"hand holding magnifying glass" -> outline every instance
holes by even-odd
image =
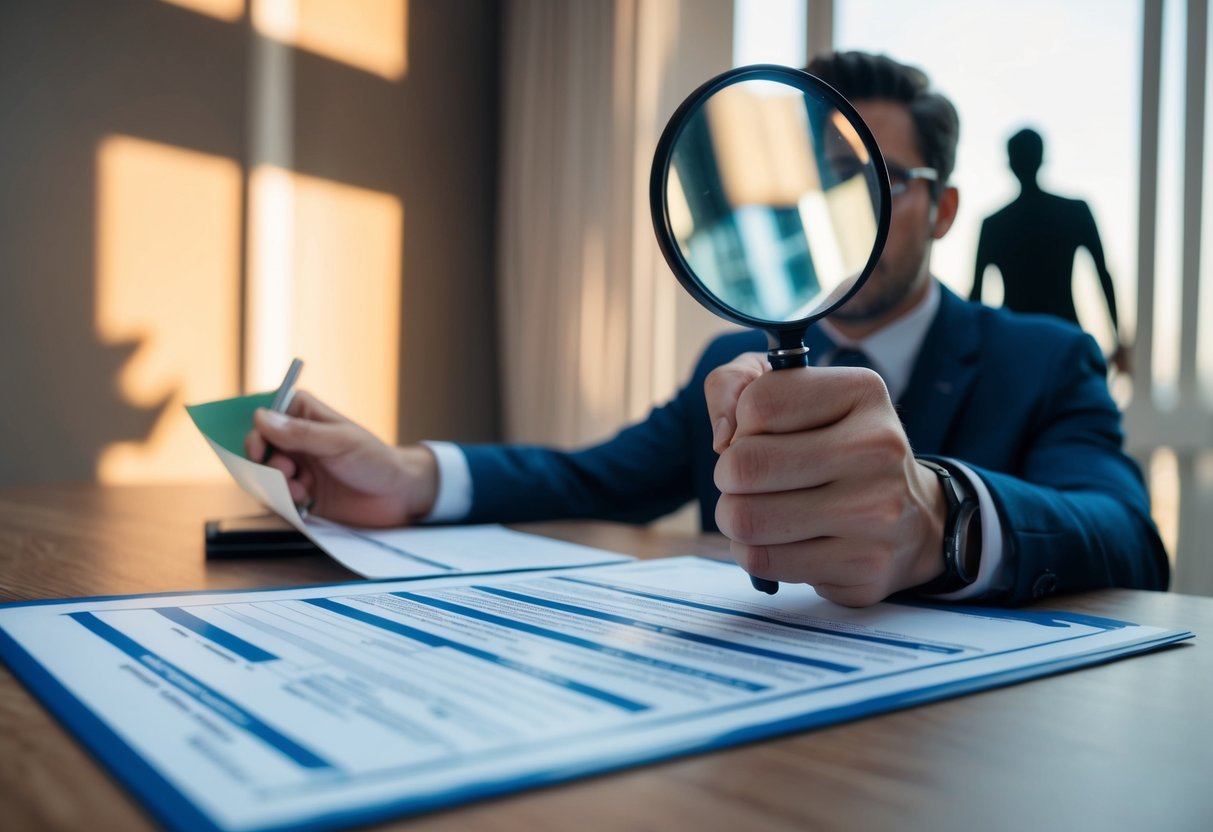
[[[781,66],[761,65],[734,69],[708,81],[688,97],[673,115],[657,146],[650,182],[650,203],[660,248],[678,280],[700,303],[728,321],[767,332],[769,365],[776,370],[809,366],[810,360],[803,336],[811,325],[846,302],[864,284],[879,259],[890,224],[890,197],[887,170],[873,135],[852,106],[833,88],[806,72]],[[778,590],[778,583],[752,576],[754,587],[771,594]]]

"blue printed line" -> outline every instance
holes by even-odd
[[[553,576],[554,580],[566,581],[624,594],[707,611],[749,619],[792,629],[828,635],[840,638],[883,644],[900,648],[947,654],[957,654],[965,651],[961,648],[922,643],[865,634],[843,632],[816,626],[791,622],[768,616],[678,598],[640,591],[588,580],[562,576]]]
[[[237,636],[230,632],[208,622],[179,607],[153,608],[157,613],[227,649],[248,661],[256,663],[277,660],[279,657]]]
[[[899,599],[889,602],[904,606],[939,610],[943,609],[950,613],[997,620],[1010,620],[1033,624],[1044,627],[1064,629],[1077,625],[1103,630],[1117,630],[1136,625],[1128,622],[1076,612],[1060,611],[1010,609],[913,600],[909,599]]]
[[[633,713],[649,710],[650,706],[533,666],[435,635],[380,616],[323,598],[299,599],[317,607],[414,640],[433,647],[445,647],[493,664],[539,679],[545,682],[589,697]]]
[[[453,572],[461,571],[456,567],[426,558],[368,535],[345,527],[341,530],[364,542],[392,552],[401,556],[444,571]]]
[[[566,644],[643,665],[663,671],[676,673],[753,693],[769,690],[769,686],[643,655],[522,622],[509,619],[464,606],[408,592],[397,592],[392,595],[460,615]]]
[[[257,737],[301,766],[310,769],[336,769],[337,767],[267,725],[223,695],[99,619],[92,612],[76,612],[67,615],[153,672],[162,679],[177,688],[233,725]]]
[[[476,586],[475,589],[491,594],[534,605],[619,624],[727,650],[840,673],[850,673],[860,671],[859,667],[737,643],[727,640],[631,618],[524,594],[489,586]]]

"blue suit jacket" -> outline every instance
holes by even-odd
[[[1023,316],[965,301],[945,289],[904,394],[896,404],[914,453],[959,459],[984,480],[998,510],[1003,531],[1005,570],[994,602],[1017,602],[1056,592],[1105,587],[1165,589],[1170,578],[1167,557],[1149,515],[1148,498],[1137,465],[1123,453],[1119,411],[1107,392],[1105,361],[1092,338],[1070,325],[1044,316]],[[715,530],[714,512],[719,493],[712,480],[715,461],[703,389],[707,373],[743,352],[766,350],[765,335],[751,331],[722,335],[708,346],[688,384],[668,403],[600,445],[569,452],[534,446],[464,445],[473,480],[472,522],[511,522],[576,517],[648,522],[698,498],[703,529]],[[827,338],[813,329],[807,342],[813,351],[830,348]]]

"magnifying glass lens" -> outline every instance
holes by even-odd
[[[864,123],[835,92],[805,73],[783,68],[784,76],[738,71],[704,96],[689,99],[681,118],[675,117],[663,173],[659,233],[666,231],[678,262],[675,271],[696,297],[728,318],[764,328],[807,325],[842,303],[864,278],[880,246],[884,172]]]

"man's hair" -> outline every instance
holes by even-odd
[[[809,73],[823,80],[852,102],[875,99],[892,101],[907,106],[914,124],[918,149],[927,165],[936,169],[940,178],[932,193],[937,196],[940,188],[946,184],[954,168],[959,131],[959,118],[955,108],[947,98],[931,88],[928,76],[920,69],[900,63],[886,56],[853,51],[828,54],[814,58],[806,68]]]

